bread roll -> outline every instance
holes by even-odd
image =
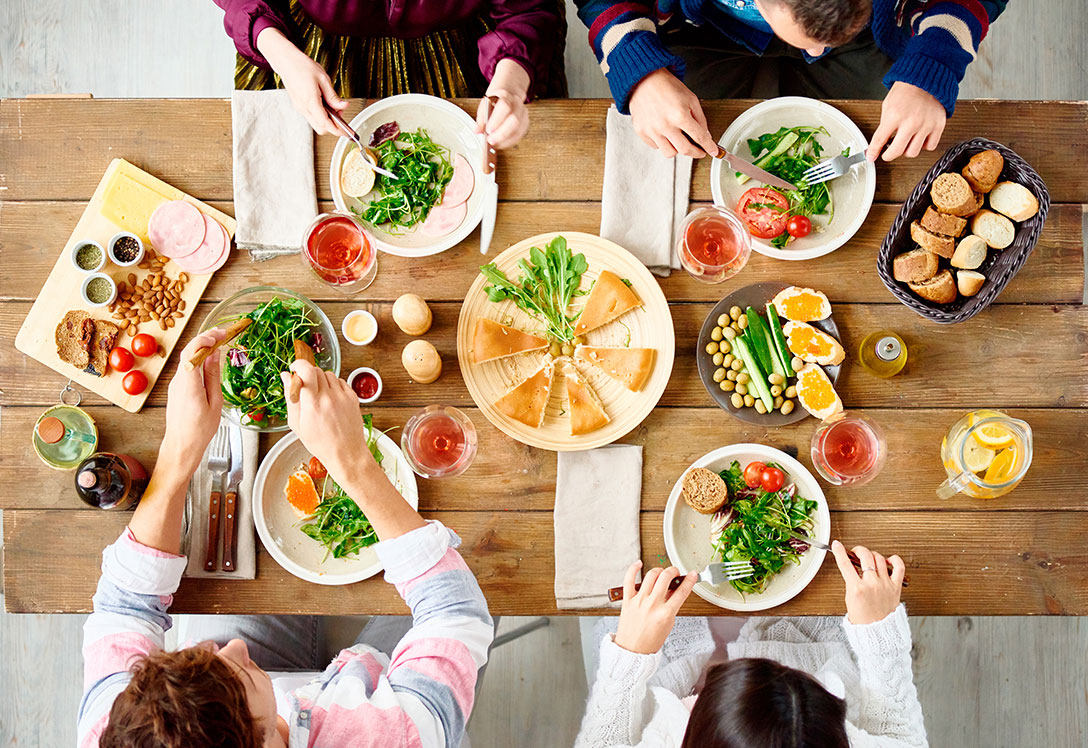
[[[939,271],[939,259],[937,255],[922,248],[918,248],[898,255],[893,259],[893,276],[895,280],[902,282],[918,282],[926,280],[932,277]]]
[[[972,233],[984,239],[987,245],[995,249],[1002,249],[1010,245],[1015,237],[1015,226],[1007,217],[986,209],[978,212],[971,220],[970,224]]]
[[[696,511],[703,514],[714,514],[728,499],[728,490],[723,480],[717,473],[705,468],[692,468],[682,479],[682,495],[687,503]]]
[[[912,240],[924,249],[943,257],[949,258],[953,255],[955,248],[955,241],[950,237],[936,234],[922,227],[920,223],[916,221],[910,224],[910,233]]]
[[[1004,166],[1004,159],[997,150],[986,150],[972,156],[961,172],[962,175],[974,191],[981,193],[989,193],[997,183]]]
[[[956,275],[958,292],[964,296],[971,297],[975,296],[981,289],[986,279],[986,277],[981,273],[970,270],[959,270]]]
[[[951,263],[953,267],[972,270],[978,268],[985,261],[987,254],[987,244],[985,240],[978,236],[971,234],[960,241],[951,259]]]
[[[977,200],[971,187],[961,174],[949,173],[942,173],[935,179],[930,191],[932,201],[940,212],[958,216],[969,216],[976,212],[978,208]]]
[[[940,213],[933,206],[929,206],[920,222],[921,226],[932,233],[954,237],[959,237],[965,229],[967,224],[966,219],[956,216]]]
[[[1022,185],[1014,182],[1005,181],[996,185],[990,194],[990,207],[1015,221],[1024,221],[1034,216],[1039,210],[1039,201],[1030,190]]]
[[[952,303],[957,297],[957,288],[951,272],[946,268],[930,279],[916,283],[909,283],[908,287],[920,297],[928,301],[940,304]]]

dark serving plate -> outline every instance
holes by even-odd
[[[767,427],[777,427],[792,424],[808,418],[810,414],[797,402],[794,411],[785,416],[777,410],[766,414],[760,414],[752,408],[735,409],[730,401],[731,393],[722,391],[712,377],[713,373],[717,368],[704,348],[711,340],[711,332],[717,325],[717,318],[735,305],[745,309],[750,306],[764,313],[766,304],[780,291],[789,286],[779,282],[763,282],[740,288],[719,301],[704,320],[698,337],[696,357],[700,379],[713,400],[723,409],[742,421]],[[828,319],[809,323],[842,342],[833,314]],[[841,365],[822,367],[834,385],[838,381]]]

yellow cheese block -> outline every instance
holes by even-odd
[[[120,159],[102,194],[101,214],[108,220],[122,229],[138,235],[147,244],[149,243],[148,230],[149,219],[156,208],[165,201],[173,198],[157,190],[147,181],[145,173],[126,161]]]

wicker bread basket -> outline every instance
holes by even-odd
[[[983,138],[976,138],[954,145],[938,160],[909,196],[891,225],[878,253],[878,270],[881,280],[901,302],[922,316],[940,324],[951,324],[968,320],[991,304],[1026,262],[1037,242],[1050,205],[1050,195],[1038,173],[1018,154],[1002,144]],[[912,293],[906,284],[895,280],[892,271],[894,257],[916,247],[910,236],[910,222],[920,219],[931,202],[929,193],[931,185],[938,175],[947,172],[959,173],[973,154],[990,149],[998,151],[1005,160],[999,181],[1013,181],[1029,189],[1039,201],[1039,210],[1036,215],[1022,222],[1015,222],[1016,234],[1011,245],[1000,251],[991,250],[979,271],[987,278],[978,294],[972,297],[959,296],[950,304],[938,304],[926,301]]]

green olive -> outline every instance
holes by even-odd
[[[713,354],[712,361],[715,366],[722,366],[724,359],[724,353],[720,352]]]
[[[772,397],[776,397],[782,394],[782,387],[776,384],[770,387],[770,392]]]
[[[733,391],[735,387],[735,383],[727,379],[720,382],[719,385],[720,389],[724,391],[729,392]]]
[[[773,398],[773,405],[775,409],[780,408],[784,401],[784,398],[780,395]]]
[[[736,386],[736,391],[743,395],[748,394],[748,389],[746,384],[739,382],[739,377]]]
[[[747,384],[750,380],[750,378],[747,372],[738,373],[737,382],[743,384]]]
[[[737,337],[737,331],[730,326],[728,327],[724,327],[723,330],[724,337],[731,340]]]
[[[755,400],[754,395],[748,394],[744,396],[744,402],[746,406],[751,407],[755,404]]]
[[[584,337],[579,335],[574,337],[574,344],[579,345],[584,345],[586,341]]]
[[[710,335],[710,336],[713,341],[721,341],[723,337],[723,332],[721,327],[714,327]]]
[[[573,355],[574,351],[574,346],[567,344],[563,344],[561,347],[561,354],[564,356],[569,356]]]
[[[786,388],[784,394],[787,399],[791,399],[796,397],[797,393],[796,386],[792,385]]]
[[[718,326],[725,328],[730,322],[730,318],[727,313],[723,313],[718,317],[717,322]]]
[[[745,400],[743,396],[738,393],[734,393],[731,397],[730,401],[734,408],[739,409],[745,406]]]
[[[800,357],[794,356],[791,361],[791,367],[795,372],[800,371],[804,367],[805,363]]]
[[[730,308],[729,313],[730,317],[734,320],[738,320],[742,316],[743,312],[739,306],[733,306]]]
[[[785,383],[785,378],[780,374],[776,372],[772,372],[768,377],[768,381],[772,384],[777,385],[781,385]]]
[[[746,315],[737,320],[738,327],[742,330],[746,329],[748,325],[748,321]]]
[[[757,412],[761,414],[767,414],[767,409],[765,405],[762,400],[757,400],[754,402],[754,406]]]
[[[727,371],[726,376],[728,380],[732,381],[736,381],[738,373],[730,368]]]
[[[744,362],[740,359],[734,359],[733,363],[731,364],[731,368],[736,371],[738,371],[744,368]]]
[[[730,353],[724,353],[721,365],[731,367],[733,362],[738,359],[732,354]]]
[[[712,355],[719,352],[719,346],[717,342],[711,341],[706,345],[705,349],[708,354]]]
[[[561,354],[561,348],[560,343],[554,342],[550,344],[549,353],[552,358],[558,358]]]
[[[794,402],[791,400],[787,400],[780,406],[780,411],[783,415],[787,415],[791,413],[794,409]]]
[[[713,373],[712,377],[714,382],[721,382],[726,379],[726,369],[722,368],[717,368]]]

